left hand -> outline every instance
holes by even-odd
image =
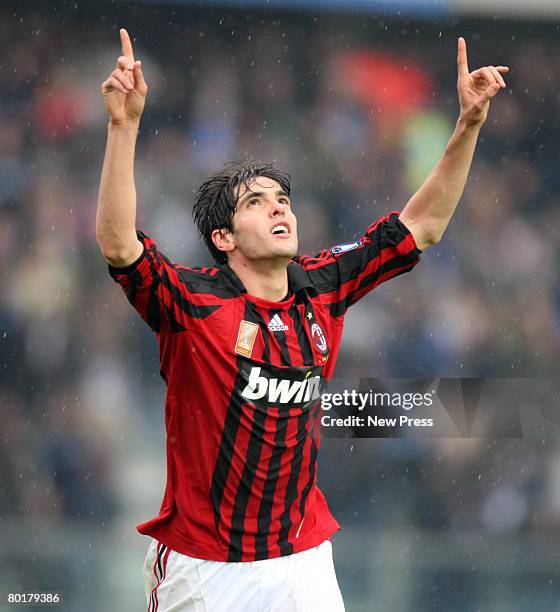
[[[460,106],[460,117],[469,127],[480,127],[486,119],[491,99],[502,89],[507,86],[502,76],[510,70],[508,66],[488,66],[469,72],[465,39],[461,37],[458,40],[458,53],[457,57],[458,73],[458,80],[457,84]]]

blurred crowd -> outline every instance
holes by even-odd
[[[442,23],[369,17],[231,11],[142,6],[52,9],[32,4],[0,6],[0,417],[0,518],[34,518],[43,522],[87,521],[102,525],[127,508],[122,472],[136,440],[149,440],[149,425],[163,418],[163,392],[155,339],[109,276],[95,239],[95,212],[108,122],[99,88],[120,55],[118,27],[127,26],[150,89],[137,147],[138,226],[173,260],[190,265],[211,263],[190,219],[193,194],[199,184],[229,160],[251,157],[290,172],[302,254],[356,238],[374,218],[403,207],[438,159],[459,115],[456,94],[456,36],[466,35],[471,69],[490,64],[511,66],[507,87],[494,101],[481,136],[465,194],[442,242],[425,253],[414,271],[383,286],[352,308],[347,317],[338,375],[349,377],[556,377],[560,360],[560,284],[557,269],[560,246],[560,175],[556,169],[560,140],[560,47],[553,27],[489,22]],[[350,498],[365,521],[402,520],[407,526],[438,527],[461,525],[486,530],[544,530],[559,526],[560,484],[557,442],[527,444],[473,440],[405,442],[400,447],[372,440],[361,464],[325,459],[329,472],[346,465],[345,487],[326,487],[336,515]]]

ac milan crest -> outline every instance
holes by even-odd
[[[322,329],[318,323],[314,322],[311,326],[311,332],[313,340],[316,346],[322,353],[326,353],[328,349],[327,342],[324,334]]]

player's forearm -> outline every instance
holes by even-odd
[[[96,223],[96,237],[101,250],[106,257],[125,256],[129,252],[137,247],[138,240],[136,236],[136,192],[134,178],[134,156],[139,124],[137,121],[123,124],[109,123],[107,144],[101,178]]]
[[[419,189],[409,201],[401,213],[400,218],[413,234],[420,249],[424,249],[440,240],[453,215],[464,189],[472,161],[481,126],[469,126],[460,118],[440,160]]]

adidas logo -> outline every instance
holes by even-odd
[[[288,331],[288,326],[284,324],[282,320],[279,315],[280,314],[275,314],[270,321],[267,326],[269,330],[273,332]]]

